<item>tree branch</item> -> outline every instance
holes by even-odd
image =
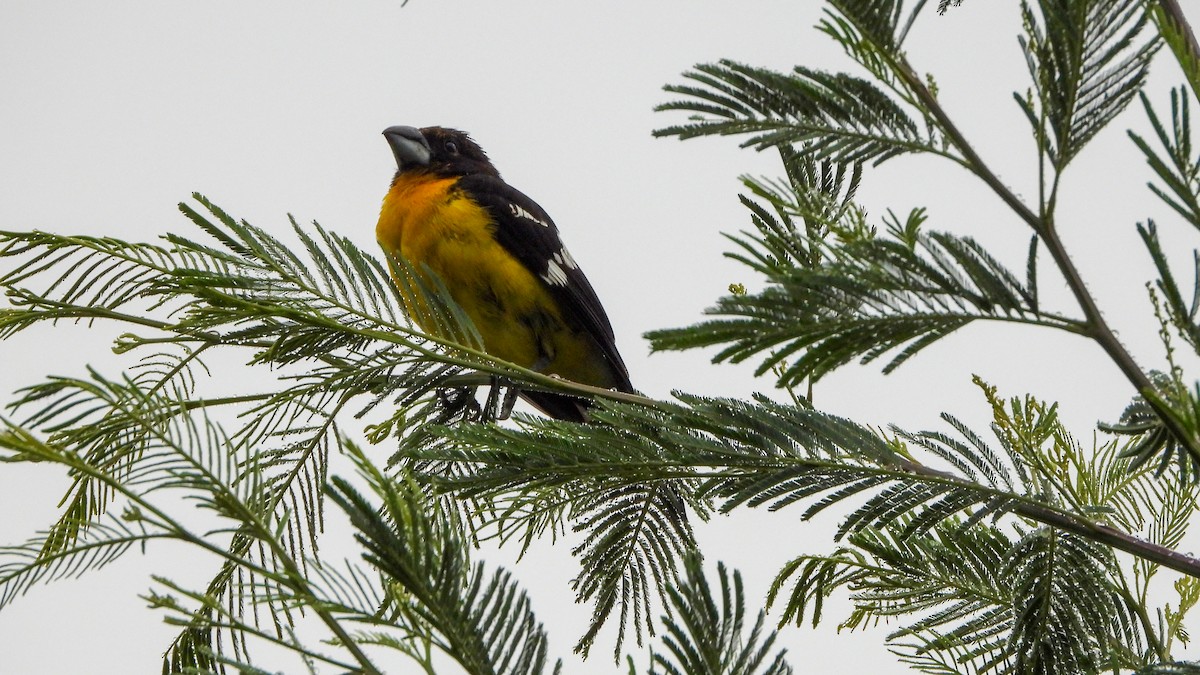
[[[1084,314],[1088,329],[1088,336],[1100,346],[1134,387],[1155,410],[1165,427],[1196,456],[1200,456],[1200,441],[1180,425],[1159,397],[1149,395],[1155,388],[1147,373],[1140,368],[1109,326],[1059,236],[1051,214],[1044,217],[1035,213],[992,172],[951,120],[935,97],[903,56],[896,56],[895,69],[941,126],[943,131],[963,155],[969,169],[987,184],[1042,239]],[[1178,10],[1174,0],[1162,0],[1164,5],[1171,4]]]
[[[1107,525],[1093,522],[1069,513],[1023,501],[1013,508],[1012,512],[1035,521],[1066,531],[1071,532],[1159,565],[1196,578],[1200,578],[1200,559],[1139,538]],[[939,482],[948,481],[966,485],[976,486],[955,475],[932,468],[911,460],[903,460],[898,464],[904,469],[920,476],[934,479]]]
[[[1178,40],[1167,39],[1166,42],[1171,49],[1197,99],[1200,100],[1200,45],[1177,0],[1159,0],[1152,13],[1158,23],[1160,32],[1165,36],[1171,30]]]

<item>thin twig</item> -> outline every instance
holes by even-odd
[[[1200,441],[1179,424],[1159,397],[1147,395],[1155,391],[1153,383],[1113,332],[1068,253],[1051,218],[1042,218],[1017,197],[990,169],[969,143],[903,56],[897,56],[895,62],[896,70],[936,120],[943,131],[963,156],[968,167],[982,180],[1042,239],[1084,314],[1088,330],[1088,336],[1101,347],[1127,379],[1157,412],[1159,418],[1176,439],[1188,446],[1194,454],[1200,455]]]
[[[1182,44],[1167,41],[1184,73],[1185,77],[1192,88],[1195,96],[1200,100],[1200,43],[1186,18],[1182,9],[1177,0],[1159,0],[1154,17],[1160,21],[1166,21],[1171,23],[1172,27],[1183,40]],[[1164,29],[1160,23],[1160,33]]]
[[[1200,578],[1200,559],[1139,538],[1107,525],[1096,523],[1073,514],[1026,501],[1021,501],[1011,510],[1016,514],[1059,529],[1077,534],[1190,576]],[[969,486],[973,489],[979,489],[979,485],[962,479],[952,474],[932,468],[915,461],[903,460],[899,465],[905,470],[923,477],[932,478],[941,483],[947,482]]]

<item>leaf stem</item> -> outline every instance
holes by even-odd
[[[1105,524],[1093,522],[1084,518],[1021,498],[1012,510],[1016,514],[1065,531],[1072,532],[1130,554],[1195,578],[1200,578],[1200,559],[1139,538]],[[965,481],[958,477],[911,460],[901,460],[900,465],[906,470],[924,477],[961,484],[972,485],[976,490],[981,486]]]
[[[583,384],[552,375],[547,375],[511,364],[504,364],[508,367],[491,370],[480,369],[457,374],[443,381],[442,385],[448,387],[486,386],[495,383],[495,378],[515,373],[521,375],[521,388],[558,393],[578,394],[590,398],[602,398],[618,402],[650,408],[664,412],[670,412],[670,407],[662,401],[642,395]],[[480,364],[451,362],[456,364],[480,368]],[[446,360],[440,355],[435,354],[431,357],[441,361]]]
[[[1153,14],[1159,25],[1160,34],[1167,35],[1169,31],[1182,40],[1166,40],[1196,98],[1200,101],[1200,43],[1186,18],[1178,0],[1158,0],[1156,10]]]
[[[1155,389],[1148,375],[1142,370],[1111,329],[1061,240],[1051,214],[1041,217],[1020,200],[990,169],[969,143],[903,56],[896,58],[896,70],[938,122],[944,132],[963,155],[966,166],[990,187],[1044,242],[1051,256],[1084,314],[1089,337],[1101,347],[1127,379],[1155,410],[1165,427],[1195,455],[1200,455],[1200,441],[1179,424],[1170,410],[1158,397],[1150,395]],[[1161,0],[1168,4],[1173,0]]]
[[[1134,613],[1142,627],[1142,631],[1148,643],[1149,649],[1157,656],[1160,661],[1166,662],[1170,660],[1170,651],[1168,646],[1164,645],[1154,623],[1147,612],[1147,603],[1142,599],[1136,598],[1129,587],[1124,574],[1120,574],[1121,587],[1118,592],[1125,600],[1127,607]]]
[[[169,536],[191,544],[289,587],[294,592],[312,601],[305,603],[321,620],[359,664],[364,675],[382,675],[337,619],[329,613],[312,593],[306,577],[267,523],[262,521],[258,512],[248,506],[202,463],[174,444],[161,429],[152,424],[146,424],[147,429],[167,447],[173,448],[196,471],[205,478],[214,489],[214,498],[225,497],[226,507],[236,507],[242,520],[242,529],[267,546],[282,567],[282,574],[252,562],[220,547],[204,536],[195,534],[173,518],[168,513],[128,486],[121,480],[76,454],[40,441],[42,457],[67,466],[77,473],[86,475],[127,498],[143,511],[142,519],[164,529]],[[16,427],[0,417],[0,421],[12,428]],[[224,491],[225,495],[217,495],[218,490]]]

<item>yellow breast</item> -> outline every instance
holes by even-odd
[[[479,331],[487,353],[526,367],[541,366],[557,352],[552,336],[565,330],[562,319],[549,294],[535,276],[494,240],[494,222],[484,209],[453,188],[457,179],[420,175],[413,177],[401,175],[384,199],[376,235],[384,250],[399,256],[420,270],[423,266],[434,272]],[[439,326],[414,298],[404,298],[411,317],[425,330],[440,335]]]

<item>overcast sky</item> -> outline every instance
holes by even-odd
[[[706,353],[648,355],[641,333],[694,321],[734,281],[754,283],[746,271],[721,257],[729,244],[719,235],[751,226],[737,199],[739,174],[775,175],[775,157],[737,149],[735,140],[657,141],[649,133],[680,118],[650,110],[668,98],[660,89],[693,64],[725,58],[782,69],[798,64],[829,69],[853,68],[828,38],[814,30],[820,2],[614,1],[602,3],[441,0],[330,2],[64,2],[57,0],[5,0],[0,6],[0,229],[40,229],[146,241],[190,227],[174,206],[198,190],[232,214],[286,237],[288,212],[302,222],[314,220],[374,251],[374,224],[395,163],[380,131],[391,124],[453,126],[473,133],[507,180],[545,207],[605,303],[636,386],[657,397],[674,390],[740,396],[771,387],[744,367],[709,367]],[[976,372],[1011,396],[1029,392],[1063,403],[1065,415],[1086,443],[1097,418],[1114,419],[1130,397],[1129,387],[1096,347],[1059,335],[987,325],[957,333],[889,377],[870,367],[836,374],[816,390],[820,407],[872,423],[928,429],[943,410],[977,421],[987,413],[969,379]],[[152,571],[200,581],[212,575],[212,562],[160,547],[79,581],[42,586],[0,613],[0,673],[65,672],[111,673],[156,672],[160,652],[174,633],[138,599]],[[1142,283],[1151,276],[1133,224],[1150,216],[1161,221],[1166,241],[1187,254],[1195,240],[1143,187],[1150,174],[1122,130],[1146,125],[1135,109],[1095,142],[1066,182],[1060,222],[1069,247],[1121,336],[1145,364],[1162,363]],[[1034,148],[1011,93],[1026,87],[1015,3],[977,1],[918,23],[909,42],[913,65],[936,76],[944,104],[985,159],[1022,195],[1036,195]],[[974,235],[1002,252],[1020,270],[1029,234],[990,192],[943,161],[898,159],[868,173],[861,196],[872,216],[929,205],[929,227]],[[832,521],[800,524],[797,513],[739,513],[701,531],[708,557],[744,571],[753,601],[783,561],[802,552],[827,552]],[[79,375],[84,363],[111,364],[106,334],[59,326],[0,344],[4,391],[51,374]],[[881,645],[886,629],[834,637],[837,612],[820,631],[785,629],[785,640],[801,672],[903,672]],[[565,548],[545,546],[516,567],[563,657],[585,626],[588,610],[571,606],[566,584],[576,569]],[[15,543],[50,522],[64,484],[50,472],[17,465],[0,470],[0,543]],[[567,673],[617,672],[602,644],[587,665],[568,660]],[[1158,104],[1180,76],[1163,60],[1150,89]],[[1065,301],[1065,289],[1046,269],[1043,293]]]

